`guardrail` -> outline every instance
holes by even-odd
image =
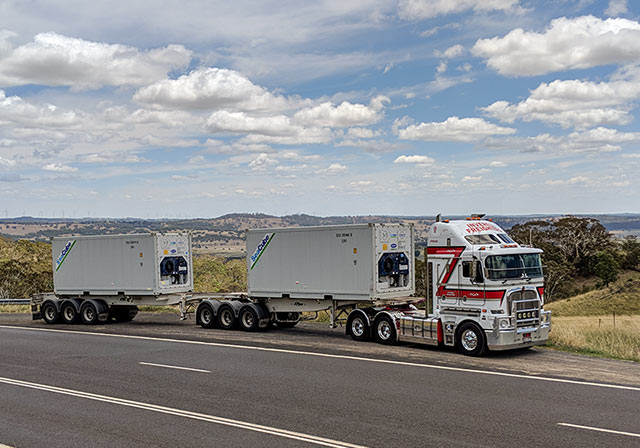
[[[29,305],[30,303],[30,299],[0,299],[0,305]]]

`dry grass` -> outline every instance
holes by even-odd
[[[549,342],[552,347],[600,356],[631,360],[640,362],[640,316],[636,315],[628,316],[615,315],[615,326],[612,314],[596,316],[557,316],[552,318],[552,329]]]
[[[0,313],[30,313],[31,311],[30,306],[28,305],[0,305]]]

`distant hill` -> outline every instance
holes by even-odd
[[[26,239],[34,241],[48,241],[55,236],[181,231],[192,231],[195,251],[238,255],[244,250],[245,233],[247,229],[298,226],[311,226],[349,224],[376,222],[402,222],[414,224],[417,246],[423,246],[426,242],[428,228],[435,221],[435,216],[393,216],[377,215],[355,216],[331,216],[325,217],[302,214],[287,215],[279,217],[261,213],[233,213],[214,218],[183,219],[99,218],[43,218],[25,217],[0,219],[0,235],[12,239]],[[610,231],[620,236],[631,234],[640,235],[640,214],[617,214],[613,215],[579,215],[598,219]],[[533,220],[550,220],[561,215],[514,215],[512,216],[490,216],[497,224],[506,229]],[[466,216],[445,216],[450,219],[461,219]]]

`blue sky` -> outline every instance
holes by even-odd
[[[640,130],[637,105],[640,94],[640,9],[625,0],[598,1],[454,0],[347,1],[165,1],[160,9],[156,1],[6,0],[0,2],[0,214],[9,216],[208,217],[234,212],[305,213],[320,215],[369,214],[424,215],[482,212],[496,214],[640,212]]]

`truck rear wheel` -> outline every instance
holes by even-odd
[[[48,324],[55,324],[59,318],[59,314],[57,309],[54,303],[50,302],[47,302],[42,305],[41,310],[41,314],[44,321]]]
[[[480,356],[486,351],[486,339],[483,331],[476,325],[470,322],[465,322],[460,328],[457,333],[456,344],[460,353],[470,356]]]
[[[252,306],[245,306],[240,310],[239,317],[239,324],[241,329],[245,331],[254,332],[258,330],[259,328],[258,316],[255,310],[250,307]]]
[[[348,325],[349,333],[352,339],[358,341],[367,341],[370,337],[370,331],[368,322],[363,313],[359,312],[351,316],[347,324]]]
[[[229,330],[235,329],[237,325],[237,320],[234,313],[233,309],[229,306],[223,304],[218,311],[218,324],[222,329]]]
[[[83,323],[89,325],[95,325],[98,321],[98,312],[95,305],[90,302],[85,302],[82,306],[80,312],[81,318]]]
[[[216,323],[216,318],[214,314],[213,309],[210,305],[204,303],[199,306],[197,311],[198,315],[198,321],[200,322],[200,326],[207,329],[214,328]]]
[[[384,315],[375,320],[374,327],[374,336],[377,342],[386,345],[391,345],[395,343],[397,339],[397,333],[392,320],[389,316]]]
[[[79,320],[79,314],[74,304],[68,301],[62,304],[61,310],[60,317],[63,323],[68,324],[76,324]]]

